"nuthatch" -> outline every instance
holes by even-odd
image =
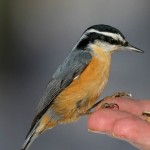
[[[37,113],[33,121],[30,129],[27,135],[26,140],[23,146],[22,150],[27,150],[30,145],[37,137],[48,129],[54,128],[57,124],[68,123],[78,120],[83,114],[88,114],[91,109],[94,105],[97,99],[101,94],[104,88],[107,83],[109,75],[111,62],[111,57],[112,53],[119,50],[126,49],[133,51],[139,52],[143,52],[143,51],[129,44],[121,32],[117,29],[113,27],[106,25],[95,25],[88,28],[83,34],[68,56],[64,61],[58,68],[52,77],[46,88],[44,93],[38,106]]]

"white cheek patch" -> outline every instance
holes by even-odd
[[[123,37],[119,34],[106,32],[101,32],[94,29],[91,29],[87,31],[86,30],[85,34],[90,33],[96,33],[101,34],[107,36],[109,36],[116,40],[118,40],[124,43],[126,42],[124,38],[123,40]]]
[[[105,42],[103,43],[96,41],[98,42],[93,43],[95,44],[99,47],[103,49],[103,50],[108,52],[109,51],[114,51],[118,49],[120,47],[117,45],[112,45],[108,43]],[[89,46],[90,48],[90,45]]]

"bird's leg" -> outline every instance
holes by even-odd
[[[119,92],[115,93],[113,95],[109,96],[106,97],[96,103],[89,109],[85,112],[81,113],[79,113],[79,116],[90,115],[92,113],[92,109],[93,109],[101,103],[106,99],[110,98],[123,97],[127,97],[131,98],[132,96],[132,94],[127,92]],[[102,104],[101,104],[100,108],[108,108],[119,109],[119,106],[115,103],[104,103]]]
[[[113,95],[109,96],[106,97],[94,104],[88,111],[89,112],[93,111],[91,110],[93,109],[101,103],[106,99],[110,98],[123,97],[127,97],[131,98],[132,96],[132,94],[127,92],[119,92],[115,93]],[[105,103],[103,104],[102,104],[100,108],[114,108],[115,110],[115,108],[119,109],[119,106],[115,103]]]
[[[149,122],[150,122],[150,112],[146,111],[145,110],[142,114],[144,117],[145,115],[145,120]]]
[[[82,116],[89,115],[93,112],[89,110],[88,111],[81,113],[79,113],[79,116]]]

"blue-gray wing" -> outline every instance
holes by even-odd
[[[44,113],[48,110],[51,105],[53,100],[58,96],[61,91],[67,87],[68,87],[75,77],[81,74],[87,66],[91,60],[92,58],[90,51],[86,50],[79,50],[75,49],[77,50],[73,50],[65,60],[61,66],[57,69],[51,80],[48,84],[40,101],[37,110],[37,114],[34,119],[32,123],[31,127],[27,135],[27,137],[34,128]]]
[[[41,111],[45,110],[44,113],[47,109],[47,107],[49,107],[51,103],[60,92],[68,86],[70,85],[70,84],[76,76],[80,75],[81,73],[86,67],[89,63],[92,58],[90,51],[86,50],[75,50],[70,53],[70,54],[65,60],[62,65],[58,68],[53,76],[51,81],[48,84],[42,97],[37,109],[38,113],[43,112]]]

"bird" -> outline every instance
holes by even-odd
[[[49,129],[51,129],[57,125],[60,124],[70,123],[78,120],[80,117],[89,113],[93,107],[96,101],[101,95],[108,81],[109,76],[110,72],[111,62],[111,58],[113,53],[119,51],[127,50],[132,51],[143,53],[144,51],[131,45],[126,39],[124,35],[120,31],[114,27],[107,25],[101,24],[97,24],[99,25],[94,25],[86,29],[66,58],[56,71],[49,82],[38,105],[37,109],[37,113],[31,125],[31,127],[26,137],[26,139],[22,147],[22,150],[27,150],[33,141],[40,135]]]

